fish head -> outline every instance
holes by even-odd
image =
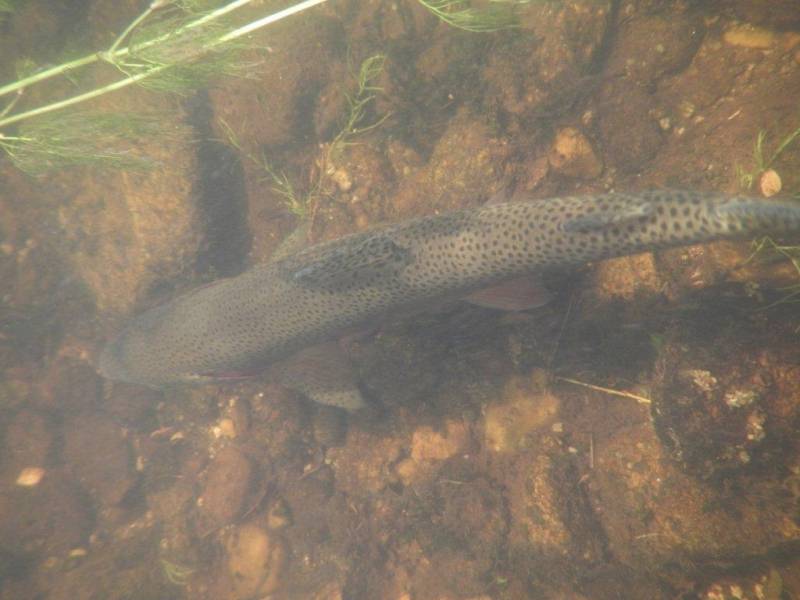
[[[96,362],[97,371],[103,377],[113,381],[146,385],[150,387],[158,388],[174,383],[190,382],[194,380],[191,373],[184,373],[175,368],[174,360],[164,348],[164,335],[170,321],[170,307],[168,303],[149,310],[135,318],[128,326],[109,341],[102,350]]]
[[[113,381],[143,385],[154,388],[160,388],[173,384],[194,384],[199,385],[218,382],[221,378],[212,374],[204,374],[192,372],[182,372],[164,369],[146,360],[142,360],[141,356],[137,351],[137,347],[141,347],[135,332],[124,332],[105,345],[96,362],[96,370],[102,377]]]

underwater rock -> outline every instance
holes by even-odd
[[[273,148],[294,144],[313,133],[314,123],[308,112],[318,101],[318,94],[331,78],[343,75],[335,66],[341,33],[340,21],[311,12],[294,21],[288,26],[280,25],[270,28],[270,51],[265,59],[258,59],[245,78],[232,79],[222,88],[210,90],[216,122],[226,122],[235,129],[238,141],[246,151],[258,156],[258,148],[262,146]],[[219,139],[228,139],[225,130],[219,130]]]
[[[437,141],[426,167],[403,179],[397,194],[392,201],[393,218],[398,218],[430,214],[438,210],[450,210],[464,207],[464,198],[490,198],[501,189],[503,174],[501,167],[504,161],[511,155],[513,148],[504,140],[494,136],[484,120],[463,109],[449,121],[446,130]]]
[[[447,459],[465,450],[469,439],[469,431],[464,421],[447,421],[444,426],[444,432],[437,431],[428,426],[419,427],[412,433],[411,450],[411,458],[417,462],[430,461],[439,461]]]
[[[15,485],[13,480],[0,486],[0,553],[22,558],[33,556],[43,559],[49,556],[65,557],[70,550],[84,543],[91,529],[92,520],[86,500],[72,480],[60,471],[50,469],[37,486],[25,487]]]
[[[279,497],[270,507],[267,513],[267,528],[272,531],[278,531],[284,529],[293,523],[291,511],[286,501]]]
[[[529,3],[519,11],[521,35],[510,37],[505,44],[489,53],[481,72],[483,81],[482,102],[488,122],[507,133],[521,135],[526,138],[548,128],[563,115],[571,113],[584,97],[592,92],[598,80],[586,74],[594,72],[593,62],[597,60],[607,34],[612,3],[607,1],[578,0],[567,3]],[[540,120],[549,124],[543,128],[538,125]]]
[[[75,547],[64,557],[55,557],[36,570],[49,576],[35,579],[48,587],[47,593],[39,596],[54,600],[88,600],[92,599],[113,600],[178,600],[186,588],[178,586],[176,582],[186,585],[193,570],[187,565],[171,563],[158,551],[165,532],[162,527],[153,527],[146,517],[114,530],[113,534],[107,536],[101,531],[93,539],[93,543]]]
[[[775,45],[776,41],[776,35],[771,31],[748,24],[739,24],[730,27],[723,33],[723,40],[730,45],[753,49],[768,49]]]
[[[237,435],[243,435],[247,433],[251,424],[251,409],[250,404],[246,398],[235,396],[228,400],[228,406],[225,411],[226,417],[231,420],[234,429]]]
[[[432,481],[418,488],[420,501],[424,504],[418,509],[430,516],[410,522],[414,536],[425,556],[416,562],[413,576],[413,587],[421,590],[420,597],[438,598],[453,595],[460,598],[475,596],[488,592],[492,584],[492,570],[496,563],[498,553],[502,552],[509,529],[508,513],[501,485],[478,472],[467,461],[452,459],[440,471],[438,481]]]
[[[609,84],[601,92],[597,121],[607,161],[612,163],[621,173],[634,173],[639,171],[656,156],[664,141],[659,125],[651,113],[654,102],[654,98],[636,83],[621,78]]]
[[[561,400],[546,389],[542,371],[535,370],[529,377],[513,377],[507,382],[499,400],[491,403],[485,408],[484,425],[484,445],[495,452],[506,453],[519,451],[529,444],[528,436],[549,427],[558,417]]]
[[[616,258],[598,263],[593,270],[592,277],[594,285],[593,290],[599,299],[606,301],[617,299],[628,301],[634,300],[637,296],[650,296],[660,293],[664,287],[656,265],[655,257],[651,252],[633,256]]]
[[[198,504],[198,509],[202,524],[201,531],[212,530],[230,524],[240,515],[244,505],[244,501],[251,486],[254,474],[252,463],[240,450],[233,446],[224,446],[215,456],[208,468],[204,485]]]
[[[164,391],[133,384],[128,384],[116,382],[106,393],[103,404],[105,411],[120,423],[135,431],[148,431],[155,426],[154,419],[156,408],[164,398]]]
[[[51,425],[44,415],[34,411],[22,410],[16,414],[8,425],[4,432],[3,473],[12,479],[19,476],[21,470],[28,468],[43,468],[46,464],[52,447],[54,435]]]
[[[24,487],[33,487],[39,484],[45,475],[46,473],[45,469],[38,467],[25,467],[20,472],[15,481],[16,485]]]
[[[686,472],[705,480],[713,480],[752,472],[773,473],[775,466],[787,460],[788,448],[794,443],[795,433],[788,423],[800,413],[797,390],[800,385],[800,351],[792,334],[773,326],[767,332],[755,316],[744,318],[719,310],[715,315],[699,314],[692,323],[687,313],[684,323],[673,325],[662,338],[656,378],[653,384],[653,424],[669,454]]]
[[[667,456],[650,422],[627,428],[595,445],[595,459],[589,489],[595,511],[608,539],[609,550],[618,560],[636,569],[658,569],[670,564],[718,564],[719,560],[733,565],[738,559],[752,565],[753,557],[797,544],[800,539],[800,527],[794,519],[793,501],[786,496],[783,483],[753,476],[723,486],[703,482],[683,472]]]
[[[83,411],[90,411],[96,408],[101,397],[102,382],[95,370],[86,362],[69,358],[57,359],[49,364],[46,372],[37,387],[37,392],[33,398],[36,405],[45,410],[56,410],[74,414]]]
[[[348,427],[348,423],[347,414],[341,409],[334,407],[321,405],[316,407],[312,417],[312,425],[315,439],[317,443],[325,447],[334,447],[343,445],[346,438]]]
[[[394,436],[383,433],[373,433],[354,428],[350,431],[345,445],[338,448],[332,448],[327,451],[326,455],[335,474],[338,489],[358,497],[377,493],[396,480],[392,467],[400,458],[407,443],[403,436]]]
[[[800,14],[796,0],[770,0],[766,3],[762,0],[723,0],[720,4],[721,9],[737,19],[759,26],[768,27],[783,30],[797,30],[800,26]]]
[[[153,163],[152,168],[140,170],[78,171],[65,172],[58,175],[62,189],[60,195],[68,199],[56,208],[70,263],[89,290],[99,312],[113,315],[126,314],[149,293],[154,285],[190,273],[203,238],[203,224],[193,196],[193,177],[196,161],[189,139],[190,131],[174,113],[174,103],[142,88],[135,88],[130,93],[114,99],[113,110],[135,112],[146,106],[154,113],[160,109],[170,115],[155,139],[144,138],[139,143]]]
[[[602,162],[595,152],[591,143],[581,131],[571,127],[566,127],[557,132],[548,157],[549,164],[553,171],[569,177],[585,180],[593,179],[601,174],[603,169]]]
[[[232,577],[235,600],[249,600],[263,597],[277,590],[286,564],[287,554],[285,541],[278,533],[270,533],[253,524],[246,524],[234,530],[226,545],[228,569]]]
[[[435,430],[429,426],[422,426],[413,431],[409,457],[399,462],[395,468],[398,475],[405,484],[409,484],[415,479],[428,474],[441,462],[467,450],[470,439],[469,428],[466,423],[461,420],[455,421],[449,420],[444,424],[443,431]]]
[[[759,178],[758,183],[759,189],[764,197],[771,197],[779,193],[782,188],[782,181],[778,172],[773,169],[768,169],[763,172]]]
[[[135,483],[137,478],[134,471],[130,446],[124,430],[111,420],[99,415],[88,413],[80,413],[66,420],[64,427],[64,448],[63,455],[67,468],[75,475],[77,479],[101,506],[106,508],[118,505]]]
[[[642,85],[651,85],[668,75],[678,73],[689,65],[702,42],[705,34],[705,25],[698,11],[683,10],[676,4],[675,8],[671,8],[652,14],[645,13],[624,21],[615,40],[606,68],[610,73],[623,74]]]
[[[603,556],[603,540],[593,523],[590,507],[582,486],[578,485],[579,474],[573,462],[565,457],[566,449],[558,439],[551,435],[538,438],[533,446],[515,455],[510,455],[504,482],[506,486],[511,525],[509,535],[509,546],[522,556],[532,556],[531,560],[542,561],[560,561],[566,558],[573,561],[597,561]]]

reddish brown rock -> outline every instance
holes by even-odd
[[[123,429],[111,420],[98,415],[83,413],[68,419],[64,426],[64,460],[68,469],[102,507],[111,507],[119,504],[136,482],[130,446]]]
[[[21,469],[29,467],[43,467],[47,464],[53,441],[53,433],[51,425],[43,414],[27,410],[23,410],[15,415],[5,432],[3,462],[5,479],[11,481],[18,476]]]
[[[85,362],[69,358],[62,358],[50,364],[43,380],[38,387],[38,392],[35,396],[36,404],[51,410],[57,410],[72,414],[83,411],[90,411],[98,405],[101,396],[102,382],[94,368]]]
[[[84,544],[91,528],[91,518],[87,501],[71,478],[56,470],[48,470],[41,482],[34,487],[20,487],[11,482],[4,483],[0,489],[0,551],[22,558],[28,555],[35,555],[42,559],[50,556],[65,557],[69,550]]]
[[[678,7],[666,13],[647,15],[639,15],[635,18],[624,21],[616,38],[607,68],[610,73],[625,74],[632,79],[643,84],[656,81],[667,75],[679,72],[690,64],[704,38],[705,32],[705,25],[699,14],[692,11],[681,12]]]
[[[550,167],[556,172],[569,177],[587,180],[592,179],[600,175],[603,169],[603,163],[594,151],[591,143],[581,131],[571,127],[567,127],[558,131],[553,142],[548,159]]]
[[[635,568],[661,568],[667,564],[711,562],[763,554],[784,544],[796,544],[800,538],[800,526],[793,520],[794,509],[784,496],[782,487],[753,479],[733,493],[699,481],[681,471],[665,455],[659,439],[649,422],[623,430],[596,447],[591,493],[595,509],[607,536],[611,553],[622,562]]]
[[[202,494],[198,502],[198,508],[201,519],[201,531],[205,531],[218,528],[231,523],[241,515],[246,497],[251,487],[253,476],[253,467],[250,460],[237,448],[233,446],[225,446],[217,453],[208,468]]]
[[[493,136],[485,121],[463,110],[450,121],[447,129],[437,142],[426,168],[421,169],[402,181],[397,194],[392,201],[393,218],[409,217],[432,213],[437,210],[449,210],[465,207],[465,201],[477,202],[481,197],[488,198],[501,190],[503,174],[501,166],[512,151],[511,146],[501,139]]]
[[[663,143],[662,134],[652,112],[654,101],[653,97],[641,88],[638,84],[624,80],[618,80],[603,90],[600,100],[600,108],[597,120],[607,160],[623,173],[634,173],[638,171],[654,158]]]

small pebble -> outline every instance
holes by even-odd
[[[775,35],[772,31],[746,24],[731,27],[723,34],[723,38],[726,43],[736,46],[754,49],[766,49],[771,47],[775,42]]]
[[[220,431],[220,435],[231,439],[237,437],[237,432],[236,427],[232,419],[226,417],[221,419],[218,426]]]
[[[782,187],[782,181],[780,175],[773,169],[768,169],[762,173],[759,179],[759,189],[764,197],[770,197],[775,195],[781,191]]]
[[[332,180],[334,181],[341,192],[347,192],[352,188],[353,184],[352,178],[346,170],[342,169],[336,169],[331,175]]]
[[[33,487],[39,484],[44,476],[45,470],[39,467],[27,467],[23,468],[16,480],[16,484],[23,487]]]

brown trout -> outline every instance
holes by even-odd
[[[420,309],[444,300],[455,299],[520,276],[641,252],[722,239],[800,233],[800,204],[700,192],[652,191],[632,194],[612,193],[603,195],[509,202],[416,219],[355,234],[318,245],[188,293],[139,315],[105,347],[99,359],[99,371],[106,378],[158,387],[180,382],[213,382],[240,374],[251,374],[311,346],[334,338],[347,330],[377,322],[390,315]],[[329,402],[356,408],[344,397]]]

